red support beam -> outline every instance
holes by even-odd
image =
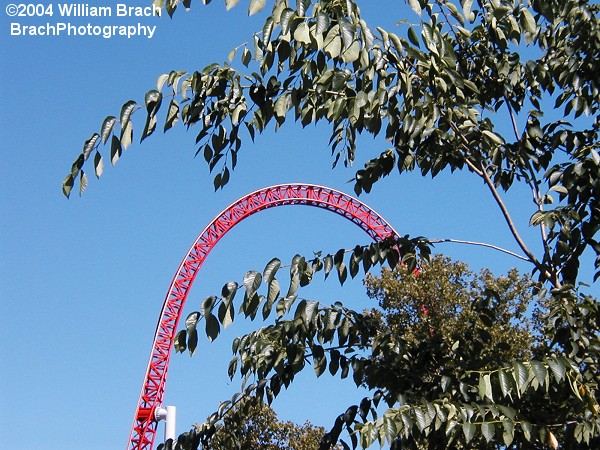
[[[154,417],[155,409],[162,406],[170,357],[177,328],[187,296],[198,271],[212,249],[227,232],[246,217],[268,208],[287,205],[305,205],[326,209],[347,218],[363,229],[372,239],[379,241],[391,236],[398,237],[397,233],[384,219],[362,202],[339,191],[317,185],[297,184],[287,184],[268,187],[249,194],[236,201],[216,216],[202,232],[191,247],[177,270],[165,299],[156,330],[149,362],[137,407],[128,444],[128,449],[141,450],[151,450],[158,425]]]

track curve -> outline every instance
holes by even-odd
[[[384,219],[362,202],[342,192],[326,187],[309,184],[283,184],[260,189],[241,198],[226,208],[209,223],[190,248],[177,270],[165,299],[156,330],[150,358],[135,414],[127,449],[139,450],[152,448],[157,428],[154,411],[162,405],[173,341],[188,293],[200,268],[212,249],[225,234],[238,223],[253,214],[272,207],[291,205],[305,205],[329,210],[346,218],[360,227],[376,242],[391,236],[398,237],[397,232]]]

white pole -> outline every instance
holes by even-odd
[[[165,440],[172,439],[174,443],[176,436],[176,406],[167,406],[166,409],[167,411],[165,423]]]
[[[174,443],[176,436],[176,406],[168,406],[165,408],[160,408],[156,409],[155,414],[155,420],[160,421],[165,420],[165,432],[164,436],[165,443],[168,439],[172,439]]]

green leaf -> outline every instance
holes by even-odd
[[[145,104],[147,111],[148,115],[153,116],[156,114],[162,102],[162,95],[159,91],[155,90],[149,90],[145,95]]]
[[[87,176],[83,170],[80,171],[79,190],[79,194],[82,195],[85,190],[86,190],[88,185],[88,181]]]
[[[389,39],[391,40],[395,50],[400,55],[404,52],[404,48],[401,41],[397,35],[393,33],[389,33]]]
[[[198,341],[198,334],[196,329],[194,328],[189,334],[188,332],[187,346],[191,357],[193,355],[197,347]]]
[[[339,369],[340,365],[340,359],[341,353],[337,350],[335,349],[330,351],[330,356],[329,371],[332,376],[336,374]]]
[[[234,7],[236,6],[239,1],[240,0],[225,0],[226,9],[229,10]]]
[[[248,11],[248,15],[250,16],[255,14],[259,12],[264,8],[266,1],[267,0],[251,0]],[[228,3],[228,0],[226,0],[226,4]],[[230,9],[229,5],[227,9]],[[230,0],[229,0],[230,3],[232,1]]]
[[[516,410],[513,408],[508,406],[497,404],[496,406],[502,414],[511,420],[514,420],[516,416]]]
[[[127,102],[122,106],[122,107],[120,115],[120,121],[121,127],[122,129],[126,128],[130,120],[131,115],[138,104],[135,101],[131,100]]]
[[[165,83],[169,78],[169,74],[161,74],[157,79],[157,83],[156,83],[158,92],[159,91],[161,91]]]
[[[231,114],[231,121],[234,126],[240,123],[240,117],[243,118],[247,110],[246,104],[245,103],[241,103],[236,106],[234,110]],[[233,163],[231,165],[235,166]]]
[[[131,121],[127,121],[127,123],[125,127],[121,129],[121,131],[120,142],[123,149],[127,149],[131,143],[133,139],[133,130],[132,123]]]
[[[154,132],[156,127],[157,120],[155,116],[153,115],[148,115],[147,118],[145,126],[142,133],[141,140],[142,141],[144,140]]]
[[[324,258],[323,262],[325,279],[327,278],[334,265],[333,262],[333,257],[329,254]]]
[[[296,311],[294,315],[294,320],[296,320],[300,318],[304,320],[306,323],[306,316],[305,311],[307,302],[308,301],[303,299],[297,306]]]
[[[228,306],[232,304],[233,299],[238,291],[238,283],[234,281],[225,284],[222,289],[221,294],[221,301]]]
[[[475,434],[476,430],[476,425],[472,423],[468,422],[464,422],[462,425],[462,429],[465,437],[466,442],[469,443],[473,438]]]
[[[72,190],[74,183],[74,178],[72,174],[68,174],[70,175],[67,175],[62,184],[62,190],[64,195],[68,198],[69,198],[71,190]]]
[[[566,372],[566,365],[564,361],[557,358],[549,358],[547,361],[548,365],[552,372],[556,381],[560,383],[564,379]]]
[[[513,375],[518,391],[522,392],[527,382],[528,378],[528,370],[523,364],[519,362],[515,362],[513,365]]]
[[[461,3],[462,4],[464,17],[467,18],[470,22],[474,21],[474,16],[471,10],[473,4],[473,0],[462,0]]]
[[[558,184],[551,187],[550,190],[557,192],[561,194],[566,195],[568,194],[568,189],[562,185],[561,185]]]
[[[498,373],[499,383],[503,395],[504,397],[509,396],[512,385],[510,376],[507,374],[505,370],[501,369]]]
[[[368,414],[371,408],[372,402],[371,398],[366,397],[364,398],[363,398],[359,406],[359,414],[361,418],[365,421],[367,420]]]
[[[247,272],[243,280],[243,284],[246,290],[246,296],[250,297],[257,291],[261,284],[262,278],[261,274],[256,271],[252,270]]]
[[[360,45],[358,41],[354,41],[348,48],[343,51],[341,55],[342,59],[345,63],[350,63],[355,61],[359,58],[360,52]]]
[[[187,336],[187,334],[186,330],[182,330],[177,333],[175,338],[174,341],[174,347],[176,352],[179,353],[183,353],[187,348],[186,340]]]
[[[338,274],[338,278],[341,284],[343,285],[347,278],[348,272],[345,263],[343,262],[343,258],[345,253],[345,249],[339,249],[334,258],[334,262],[337,269]]]
[[[487,422],[483,422],[481,425],[481,431],[484,437],[488,443],[491,442],[494,437],[495,433],[495,427],[493,423]]]
[[[499,145],[504,145],[505,143],[504,139],[501,136],[494,132],[488,130],[484,130],[483,129],[482,134],[490,139],[495,143]]]
[[[393,441],[399,433],[395,420],[389,417],[384,415],[383,420],[383,428],[386,440],[391,445]]]
[[[110,116],[106,117],[102,125],[100,134],[103,145],[108,139],[108,138],[112,132],[113,129],[116,122],[116,118],[113,116]]]
[[[218,316],[219,320],[223,327],[223,329],[227,328],[234,320],[235,312],[233,305],[228,305],[224,303],[220,303],[218,311]]]
[[[247,68],[252,57],[251,52],[247,49],[249,48],[244,48],[241,58],[242,64]]]
[[[172,18],[175,11],[179,2],[179,0],[166,0],[165,7],[166,10],[169,16]]]
[[[532,428],[533,430],[532,424],[526,421],[521,421],[520,425],[523,432],[524,436],[527,441],[531,441],[532,437]]]
[[[298,287],[300,279],[298,270],[298,266],[301,260],[305,259],[299,255],[295,255],[292,260],[292,263],[290,269],[290,283],[286,297],[287,298],[291,297],[296,294]]]
[[[278,98],[275,104],[274,109],[275,116],[282,119],[285,118],[289,106],[290,100],[290,93],[285,93]]]
[[[520,18],[521,26],[528,32],[534,34],[537,30],[537,25],[535,20],[529,9],[525,7],[521,9],[521,14]]]
[[[296,11],[290,8],[286,8],[282,11],[280,20],[281,28],[281,33],[284,35],[288,33],[291,21],[290,19],[296,15]]]
[[[273,29],[274,25],[273,17],[269,17],[265,22],[262,32],[262,41],[265,45],[269,43]]]
[[[447,437],[448,436],[452,435],[454,433],[454,429],[458,426],[458,422],[452,419],[446,421],[445,433]]]
[[[421,16],[422,12],[420,4],[418,0],[408,0],[408,2],[413,11],[420,16]]]
[[[408,411],[402,411],[401,416],[401,420],[405,430],[411,430],[414,424],[413,418],[409,415]]]
[[[502,421],[503,427],[503,438],[504,444],[508,447],[510,446],[514,439],[514,424],[512,420],[508,420],[506,419]]]
[[[211,296],[204,299],[201,306],[202,312],[202,313],[205,317],[211,313],[213,309],[216,302],[217,298],[216,296]]]
[[[304,315],[303,318],[307,324],[308,324],[313,321],[318,311],[319,302],[317,301],[307,301],[304,311]]]
[[[165,132],[174,126],[178,122],[179,118],[179,114],[180,108],[178,102],[174,99],[172,99],[169,105],[165,122],[164,129]]]
[[[255,292],[250,298],[245,296],[244,301],[242,305],[242,309],[246,317],[250,317],[252,321],[255,319],[260,303],[264,300],[264,296],[260,296]]]
[[[86,160],[87,160],[91,152],[95,147],[98,142],[98,140],[100,136],[96,133],[94,133],[84,144],[82,153],[85,161]]]
[[[195,311],[195,312],[190,313],[187,317],[185,323],[185,325],[187,332],[191,332],[191,330],[195,329],[198,322],[200,318],[200,312]]]
[[[339,24],[343,46],[344,50],[346,50],[357,41],[355,35],[356,33],[356,29],[352,23],[346,19],[340,19]]]
[[[220,331],[220,327],[219,322],[217,318],[214,314],[210,314],[205,317],[206,325],[206,335],[212,343],[218,335]]]
[[[236,47],[229,52],[228,56],[228,60],[229,62],[233,62],[233,60],[237,51],[238,47]]]
[[[271,312],[272,306],[279,296],[280,294],[280,288],[279,283],[276,279],[272,279],[269,284],[267,298],[265,304],[263,305],[263,309],[262,313],[263,315],[263,319],[267,318]]]
[[[111,165],[112,163],[113,167],[120,158],[122,153],[122,149],[121,142],[115,135],[112,136],[111,147]]]
[[[342,48],[342,42],[341,38],[339,34],[339,27],[340,26],[336,25],[330,29],[326,36],[324,40],[323,46],[323,50],[332,58],[336,58],[340,55]]]
[[[413,27],[411,26],[408,31],[408,37],[411,43],[418,47],[419,47],[419,40],[415,31]]]
[[[317,35],[321,35],[328,29],[330,24],[330,20],[329,15],[321,11],[320,10],[317,14],[317,22],[316,33]]]
[[[281,298],[278,302],[276,306],[276,310],[279,318],[280,317],[281,317],[288,312],[293,304],[297,297],[296,295],[291,295],[293,296],[286,296],[285,298]]]
[[[309,24],[306,22],[302,22],[295,30],[293,35],[295,40],[304,44],[310,44],[311,40],[310,35],[310,31]]]
[[[531,217],[529,223],[530,226],[536,226],[542,223],[547,216],[548,212],[544,211],[536,211]]]
[[[424,431],[428,424],[427,421],[426,413],[422,410],[419,408],[415,407],[414,412],[418,429],[422,432]]]
[[[103,172],[103,159],[99,152],[97,151],[96,151],[94,159],[95,174],[99,179]]]
[[[305,15],[311,2],[311,0],[296,0],[296,5],[297,15],[301,17]]]
[[[493,397],[491,381],[490,374],[485,374],[480,377],[479,384],[479,394],[482,399],[488,398],[492,402],[494,402]]]
[[[535,377],[541,386],[544,386],[546,378],[548,374],[547,370],[544,364],[538,361],[531,361],[531,369]]]

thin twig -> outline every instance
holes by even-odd
[[[495,245],[487,243],[470,241],[465,240],[451,239],[446,238],[442,239],[432,239],[428,242],[435,243],[454,243],[472,245],[485,247],[489,248],[505,253],[522,260],[530,262],[529,258],[523,256],[518,254],[511,251]]]
[[[505,93],[503,96],[507,106],[513,129],[514,134],[517,141],[520,139],[519,136],[518,126],[517,125],[515,116],[514,111]]]

